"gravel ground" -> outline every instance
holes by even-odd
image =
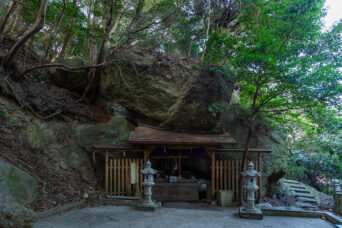
[[[135,211],[134,208],[126,206],[101,206],[101,207],[78,209],[73,210],[58,216],[54,216],[45,218],[36,222],[34,227],[37,228],[100,228],[113,227],[117,228],[121,227],[126,228],[130,227],[171,228],[183,227],[190,228],[228,227],[227,228],[243,227],[292,228],[324,228],[333,227],[333,225],[327,221],[317,218],[300,218],[288,217],[264,216],[264,220],[249,220],[239,218],[236,214],[238,208],[229,208],[221,210],[204,210],[169,208],[164,207],[154,212],[147,212]]]

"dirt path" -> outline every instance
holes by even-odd
[[[85,228],[92,228],[121,227],[125,228],[130,227],[154,227],[173,228],[177,227],[198,228],[205,228],[209,227],[218,228],[227,227],[231,228],[244,227],[293,228],[291,227],[302,228],[323,228],[334,227],[329,222],[316,218],[301,218],[268,216],[264,216],[264,220],[251,220],[241,219],[236,216],[237,208],[230,208],[222,210],[201,210],[187,209],[165,208],[161,208],[155,212],[147,212],[135,211],[134,208],[126,206],[104,206],[94,208],[76,209],[58,216],[48,217],[36,222],[34,228],[76,228],[80,227]]]

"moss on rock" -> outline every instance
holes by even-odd
[[[1,183],[0,186],[0,191],[8,192],[11,196],[12,199],[21,204],[25,204],[31,202],[36,196],[38,192],[37,187],[37,180],[25,172],[7,163],[0,161],[0,179]],[[0,201],[2,200],[0,197]]]

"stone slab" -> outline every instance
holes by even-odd
[[[317,200],[313,199],[314,198],[301,197],[297,197],[297,200],[301,202],[305,202],[315,204],[317,204]]]
[[[296,183],[294,184],[300,183],[300,182],[292,180],[284,180],[284,182],[289,183]]]
[[[243,207],[240,207],[239,210],[239,216],[242,218],[248,219],[261,220],[263,219],[263,215],[261,211],[261,213],[250,213],[243,211]]]
[[[314,200],[314,196],[310,195],[312,194],[303,193],[295,192],[294,195],[297,199],[297,197],[302,197],[313,198]]]
[[[330,222],[335,224],[342,225],[342,217],[340,216],[338,216],[330,212],[326,212],[325,215],[328,221],[330,221]]]
[[[296,188],[305,189],[305,187],[303,185],[299,184],[289,184],[289,187],[292,188]]]
[[[318,208],[317,205],[315,205],[311,203],[299,202],[297,202],[295,203],[297,207],[306,208],[310,208],[315,209],[313,208]]]
[[[305,189],[296,188],[292,188],[292,190],[296,191],[294,192],[304,193],[308,193],[308,194],[311,192]]]
[[[262,209],[263,214],[269,216],[281,216],[298,217],[302,217],[321,218],[324,214],[324,212],[316,211],[307,211],[300,208],[296,209],[289,210],[285,208],[279,207],[275,207],[272,209]]]

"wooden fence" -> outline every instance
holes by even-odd
[[[108,195],[115,196],[141,196],[143,189],[142,183],[143,181],[143,175],[140,174],[140,170],[144,168],[143,158],[131,159],[133,158],[112,158],[106,157],[105,170],[105,189]],[[240,174],[241,160],[225,160],[216,160],[214,164],[211,183],[215,192],[219,190],[231,190],[233,193],[233,200],[237,200],[238,196],[239,174]],[[255,169],[260,172],[261,170],[261,163],[256,160],[251,161],[255,164]],[[260,194],[261,188],[260,184],[262,178],[258,178],[259,189],[258,194]]]
[[[233,193],[233,200],[238,200],[238,191],[239,181],[240,169],[242,161],[243,160],[229,160],[223,159],[225,160],[216,160],[212,175],[212,184],[215,186],[212,188],[215,192],[219,190],[231,190]],[[259,173],[261,170],[260,163],[255,160],[253,160],[254,166],[255,164],[255,168]],[[261,178],[258,178],[258,182],[259,188],[258,194],[260,194],[261,188],[260,184],[261,182]],[[249,160],[248,163],[250,162]]]
[[[143,167],[143,158],[138,159],[124,158],[106,158],[105,175],[105,189],[108,194],[114,196],[140,196],[142,191],[142,187],[143,175],[140,174],[140,171]]]

